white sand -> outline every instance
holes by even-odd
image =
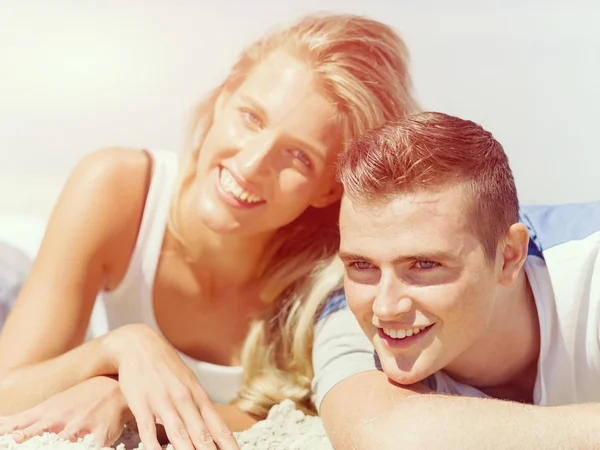
[[[235,434],[242,450],[333,450],[319,418],[305,415],[300,411],[295,409],[295,404],[288,400],[272,408],[266,419],[257,423],[247,431]],[[42,436],[35,437],[21,444],[17,444],[8,436],[0,436],[0,450],[37,450],[41,449],[66,450],[98,450],[102,448],[89,436],[74,443],[59,439],[56,434],[47,433]],[[118,450],[141,449],[138,436],[131,430],[127,429],[114,446]],[[166,448],[172,450],[170,443]]]

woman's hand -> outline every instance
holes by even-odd
[[[213,449],[230,450],[239,449],[237,441],[216,410],[213,404],[193,373],[185,364],[171,345],[157,333],[146,325],[135,324],[122,327],[112,331],[106,337],[105,342],[109,347],[109,351],[114,357],[114,363],[118,371],[121,390],[136,421],[141,442],[147,450],[161,450],[156,433],[156,424],[162,424],[170,441],[177,450],[194,450]]]
[[[125,423],[132,419],[124,398],[120,390],[118,381],[109,377],[99,376],[85,381],[75,386],[53,396],[36,406],[32,408],[8,417],[0,418],[0,435],[10,434],[18,444],[46,432],[56,433],[63,439],[76,442],[79,438],[92,433],[101,446],[108,446],[114,443],[122,433]]]

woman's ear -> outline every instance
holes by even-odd
[[[333,182],[329,189],[316,198],[317,199],[311,203],[311,206],[318,208],[324,208],[328,206],[341,199],[343,191],[343,186],[339,183]]]

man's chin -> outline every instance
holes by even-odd
[[[409,370],[402,369],[395,361],[382,361],[381,367],[383,371],[392,383],[399,386],[409,386],[421,382],[431,374],[424,372],[417,369],[414,364]]]
[[[399,376],[398,374],[390,374],[386,373],[391,383],[398,386],[402,387],[406,387],[414,384],[422,380],[417,379],[409,374],[404,374]]]

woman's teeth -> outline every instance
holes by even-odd
[[[253,194],[246,191],[239,185],[231,174],[227,169],[223,168],[222,167],[220,175],[220,183],[223,189],[234,197],[238,200],[247,203],[258,203],[264,200],[258,196]]]
[[[427,326],[418,328],[418,327],[407,329],[389,329],[383,328],[383,333],[392,338],[397,339],[403,339],[415,335],[419,333],[427,328]]]

